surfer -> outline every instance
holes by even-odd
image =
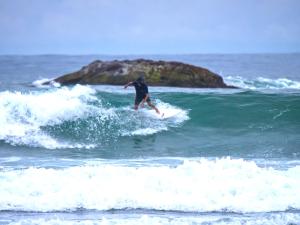
[[[136,94],[134,106],[134,109],[137,110],[140,104],[140,107],[143,107],[145,102],[159,114],[160,114],[160,112],[151,102],[150,95],[149,97],[148,87],[146,84],[143,76],[140,76],[137,80],[127,83],[124,87],[125,89],[129,86],[133,85],[135,88]]]

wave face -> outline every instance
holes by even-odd
[[[296,166],[283,170],[278,170],[271,167],[258,167],[254,162],[227,158],[213,160],[202,159],[196,160],[178,160],[172,165],[149,163],[142,161],[137,164],[123,161],[119,163],[89,162],[82,166],[77,166],[63,169],[39,168],[29,168],[21,170],[1,170],[0,210],[49,212],[54,211],[75,211],[79,209],[98,210],[127,209],[140,209],[195,212],[241,212],[245,213],[256,212],[285,211],[291,209],[300,209],[300,197],[298,193],[300,186],[300,167]]]
[[[54,148],[79,148],[83,147],[88,148],[94,147],[103,142],[107,142],[121,136],[144,135],[154,134],[161,131],[167,130],[189,119],[187,111],[163,102],[159,101],[157,105],[160,109],[164,111],[164,118],[149,110],[143,109],[136,113],[129,105],[123,106],[113,106],[104,98],[93,89],[88,87],[78,85],[72,88],[63,88],[44,91],[38,91],[27,93],[5,91],[0,93],[0,125],[5,128],[0,131],[0,139],[13,145],[23,145],[53,149]]]

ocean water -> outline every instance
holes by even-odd
[[[287,54],[211,55],[175,55],[119,56],[92,55],[84,56],[43,55],[39,56],[0,56],[0,224],[138,224],[151,225],[155,224],[250,225],[255,224],[290,225],[300,224],[300,54]],[[240,87],[239,89],[211,89],[156,87],[149,87],[151,97],[159,109],[166,115],[162,118],[147,107],[133,111],[134,91],[132,87],[124,90],[122,86],[99,85],[78,85],[63,87],[54,83],[48,86],[41,85],[42,81],[50,80],[60,75],[77,70],[96,59],[106,60],[144,58],[180,61],[205,67],[223,76],[226,83]]]

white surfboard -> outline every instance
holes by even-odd
[[[160,114],[156,113],[156,111],[151,109],[145,109],[141,110],[145,115],[153,118],[162,120],[167,119],[169,119],[177,116],[180,112],[177,111],[179,110],[169,109],[164,109],[160,111]]]

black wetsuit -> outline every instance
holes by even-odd
[[[136,92],[135,105],[139,105],[144,98],[145,98],[148,93],[148,89],[147,85],[143,82],[134,81],[132,84],[135,88]],[[151,101],[149,95],[146,101],[149,102]]]

